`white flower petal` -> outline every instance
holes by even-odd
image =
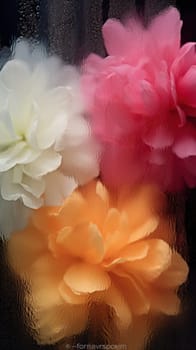
[[[2,198],[9,201],[15,201],[19,199],[20,199],[23,201],[24,205],[30,208],[35,209],[36,209],[42,206],[43,204],[43,199],[41,198],[37,198],[28,192],[23,189],[21,185],[12,183],[7,187],[2,187],[1,192]]]
[[[66,147],[70,147],[77,146],[83,143],[87,140],[91,133],[89,125],[85,119],[82,116],[78,115],[71,118],[68,122],[67,127],[64,133],[56,144],[55,147],[56,150],[60,150],[60,151],[66,148]]]
[[[40,152],[36,151],[33,150],[28,147],[24,141],[17,143],[12,146],[8,148],[4,151],[0,152],[0,172],[4,172],[10,169],[16,165],[17,164],[27,164],[33,161],[38,157]]]
[[[23,176],[23,165],[19,165],[15,166],[12,170],[13,173],[12,182],[16,184],[20,184],[22,180]]]
[[[34,115],[33,118],[32,117],[30,121],[29,119],[29,124],[27,129],[25,133],[25,136],[28,143],[30,147],[34,148],[35,149],[39,149],[39,147],[37,141],[37,131],[38,127],[39,117],[37,114],[37,106],[35,102],[33,102]]]
[[[14,59],[12,60],[7,62],[2,69],[0,73],[0,79],[8,89],[16,91],[21,90],[23,90],[24,93],[27,86],[28,80],[30,79],[30,75],[31,73],[27,64],[20,60]]]
[[[43,206],[43,204],[44,202],[42,198],[36,198],[32,195],[30,193],[24,192],[21,196],[23,202],[25,206],[32,209],[36,209],[41,208],[39,207]]]
[[[45,177],[46,184],[45,201],[45,205],[58,205],[62,204],[63,200],[68,196],[77,188],[77,184],[73,178],[64,176],[60,171],[56,171],[56,172],[50,174]]]
[[[36,160],[24,166],[24,172],[25,174],[34,178],[40,177],[49,173],[52,171],[56,170],[60,165],[61,164],[62,156],[51,149],[44,151]]]
[[[30,193],[25,190],[21,185],[22,184],[16,184],[12,182],[13,176],[13,171],[10,170],[2,175],[2,179],[1,194],[3,199],[10,201],[15,201],[21,198],[24,204],[25,205],[30,208],[35,209],[39,208],[43,203],[43,199],[41,198],[37,198]]]
[[[60,137],[64,132],[66,128],[68,120],[69,112],[68,108],[69,100],[69,96],[66,88],[62,87],[58,87],[49,92],[46,96],[42,98],[39,114],[39,123],[37,132],[37,136],[38,144],[41,149],[45,149],[53,145]]]
[[[7,107],[8,99],[8,91],[6,87],[4,85],[0,79],[0,111],[5,109]]]
[[[14,48],[14,57],[19,60],[21,60],[28,63],[29,66],[32,70],[38,64],[39,64],[40,61],[45,60],[46,56],[46,51],[44,47],[45,46],[39,45],[39,46],[36,44],[23,38],[23,39],[18,39]]]
[[[81,185],[88,182],[93,178],[97,177],[99,174],[99,149],[95,143],[89,142],[90,143],[82,144],[77,147],[67,148],[62,154],[63,158],[62,163],[62,167],[64,174],[74,177],[77,181]]]
[[[19,138],[16,134],[14,130],[12,122],[9,114],[8,111],[4,110],[3,109],[0,113],[0,147],[5,147],[11,143],[15,142],[15,141],[19,140]]]
[[[26,92],[18,90],[19,91],[13,91],[9,94],[8,107],[9,111],[12,121],[15,132],[19,135],[25,135],[33,119],[35,114],[33,100],[32,102],[32,97],[29,93],[29,89],[25,89],[27,90]]]
[[[33,72],[33,74],[31,78],[31,92],[34,99],[38,98],[43,95],[44,92],[44,95],[47,88],[48,88],[50,77],[49,73],[48,75],[47,67],[45,67],[45,62],[40,62],[35,68]],[[39,81],[39,84],[36,83]]]
[[[20,157],[21,151],[23,151],[26,149],[26,145],[25,142],[19,142],[21,143],[17,143],[3,151],[1,151],[0,156],[0,171],[3,172],[8,170],[17,164],[18,160]]]
[[[25,175],[24,174],[21,183],[21,185],[23,189],[37,198],[38,198],[44,193],[45,189],[45,182],[43,178],[38,179],[34,179],[28,176]]]

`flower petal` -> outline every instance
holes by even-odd
[[[106,292],[104,296],[104,301],[105,303],[113,308],[117,317],[117,323],[121,330],[123,329],[127,329],[130,325],[132,321],[132,315],[131,310],[128,304],[120,290],[114,285],[112,285]]]
[[[7,62],[3,68],[0,73],[0,78],[8,89],[16,91],[18,91],[18,89],[22,90],[24,93],[28,83],[28,81],[30,78],[30,71],[27,64],[26,63],[21,61],[21,60],[14,59],[12,60]]]
[[[48,205],[53,205],[53,206],[57,205],[61,205],[64,199],[70,195],[77,187],[77,183],[76,182],[73,178],[66,176],[64,176],[60,171],[56,171],[49,174],[45,177],[46,189],[44,196],[45,204]]]
[[[59,232],[56,239],[57,243],[61,244],[64,248],[66,252],[67,252],[76,258],[80,258],[89,263],[93,264],[97,264],[101,262],[103,258],[104,254],[104,244],[101,233],[100,233],[98,228],[95,224],[89,223],[81,223],[80,225],[76,225],[76,227],[71,230],[67,231],[66,229]],[[77,246],[75,245],[77,241]]]
[[[187,158],[192,156],[196,156],[196,130],[195,132],[194,128],[188,127],[187,128],[183,128],[176,139],[174,144],[172,148],[173,152],[180,158],[182,159]]]
[[[39,118],[37,130],[37,140],[38,144],[41,149],[46,149],[50,147],[56,143],[59,139],[66,129],[69,115],[67,112],[67,103],[66,99],[69,93],[66,87],[58,87],[48,92],[48,94],[40,100],[40,104],[41,105],[37,104],[37,109],[38,107],[37,113],[39,114]],[[61,131],[59,134],[59,129]]]
[[[110,208],[107,213],[107,217],[106,215],[103,226],[103,231],[104,235],[112,234],[119,228],[120,220],[121,216],[119,210],[115,208]]]
[[[179,313],[180,307],[180,301],[175,291],[171,290],[164,290],[166,289],[161,290],[153,288],[152,288],[149,293],[149,297],[151,301],[151,309],[156,312],[161,312],[167,315],[176,315]]]
[[[45,190],[45,182],[43,178],[35,179],[34,179],[28,176],[24,175],[23,175],[21,183],[22,188],[27,192],[31,194],[37,198],[39,199],[44,192]]]
[[[109,55],[122,55],[127,54],[127,45],[131,40],[131,38],[126,29],[118,20],[109,19],[104,25],[102,29],[105,47]]]
[[[90,126],[87,122],[82,116],[78,115],[76,116],[71,118],[68,122],[67,127],[65,131],[60,140],[56,143],[55,148],[57,151],[62,150],[66,148],[67,147],[72,147],[79,146],[87,141],[91,133]]]
[[[170,247],[165,241],[158,239],[150,239],[145,242],[149,245],[148,254],[142,259],[132,261],[124,264],[123,267],[130,275],[135,275],[135,278],[139,276],[146,281],[150,282],[156,279],[163,272],[170,266],[171,262],[172,252]]]
[[[99,148],[97,144],[90,138],[87,142],[75,147],[67,148],[61,153],[63,158],[62,159],[62,169],[64,173],[69,176],[73,176],[76,179],[78,183],[82,185],[88,182],[92,179],[98,176],[99,172]]]
[[[22,142],[17,143],[12,146],[8,147],[6,150],[2,151],[1,150],[0,165],[1,172],[3,172],[8,170],[13,167],[17,164],[20,164],[29,163],[37,157],[39,153],[32,150],[27,147],[26,143],[21,141]]]
[[[44,309],[51,308],[58,305],[63,305],[63,300],[60,295],[57,288],[58,285],[61,281],[63,277],[64,272],[64,268],[62,264],[58,260],[54,259],[51,255],[46,252],[46,254],[43,254],[35,260],[31,267],[29,271],[29,276],[31,285],[31,289],[33,297],[34,302],[36,303],[36,307]]]
[[[128,243],[133,243],[138,241],[141,239],[147,238],[148,236],[156,230],[159,224],[159,218],[154,216],[152,216],[137,229],[133,230],[130,235],[128,241]]]
[[[124,201],[123,207],[129,220],[128,219],[127,231],[127,235],[129,232],[128,238],[128,242],[130,243],[140,239],[146,237],[152,233],[157,227],[159,223],[159,218],[157,214],[162,211],[163,206],[165,203],[165,196],[159,191],[157,187],[146,186],[143,186],[139,189],[135,188],[135,190],[131,193],[128,202],[127,199],[122,197],[122,201]],[[156,212],[154,209],[152,208],[156,208]]]
[[[149,146],[155,149],[163,149],[167,147],[171,146],[174,140],[173,130],[171,130],[171,126],[166,126],[160,125],[156,128],[154,128],[147,131],[143,138],[144,142]]]
[[[67,270],[64,276],[64,281],[72,290],[74,292],[77,294],[88,293],[92,293],[98,291],[102,291],[108,289],[111,283],[111,281],[109,275],[100,267],[99,266],[82,263],[76,263]]]
[[[24,168],[24,173],[29,176],[33,178],[37,178],[47,174],[55,170],[60,166],[62,157],[60,157],[62,156],[51,149],[48,149],[41,153],[39,157],[30,163],[25,165]]]
[[[195,45],[194,41],[189,43],[187,43],[181,47],[177,56],[172,66],[172,70],[176,79],[176,83],[178,83],[178,78],[179,78],[185,74],[191,66],[196,64]]]
[[[44,238],[35,228],[31,226],[32,227],[28,227],[27,233],[23,230],[14,233],[10,236],[8,245],[7,250],[9,261],[11,265],[15,270],[17,274],[24,275],[39,256],[41,256],[47,252],[47,242]]]
[[[61,296],[65,301],[67,303],[71,305],[75,305],[82,304],[85,309],[85,305],[83,304],[87,304],[89,302],[88,295],[84,294],[77,294],[72,291],[64,282],[61,282],[58,289]],[[87,306],[86,307],[87,309]]]
[[[115,271],[115,272],[118,277],[116,279],[118,287],[121,291],[128,303],[129,307],[132,311],[133,314],[138,315],[143,315],[148,313],[150,309],[150,301],[148,297],[145,292],[145,288],[135,279],[130,275],[125,272],[122,268],[119,269]]]
[[[43,203],[43,199],[41,198],[37,198],[30,193],[25,190],[20,184],[13,183],[13,175],[12,171],[11,171],[4,173],[2,180],[1,194],[3,199],[8,200],[17,200],[20,198],[22,199],[24,204],[28,207],[34,209],[36,209],[40,207]]]
[[[188,275],[188,270],[189,272],[188,266],[184,259],[176,252],[173,252],[171,260],[171,264],[167,270],[161,274],[161,275],[155,282],[157,287],[160,288],[177,288],[178,286],[183,284],[186,280]]]
[[[167,59],[170,64],[175,57],[180,47],[181,37],[181,32],[182,22],[180,19],[180,14],[177,9],[173,7],[169,7],[169,8],[165,10],[153,19],[148,29],[150,34],[152,38],[152,42],[155,42],[158,46],[158,55]]]
[[[70,337],[74,335],[78,335],[86,329],[88,320],[88,314],[87,309],[82,306],[78,305],[74,305],[72,306],[64,304],[59,306],[51,307],[47,309],[39,309],[34,313],[34,317],[36,324],[36,334],[34,335],[38,343],[42,345],[53,344],[67,337]]]
[[[181,105],[187,105],[195,108],[196,106],[196,98],[195,94],[196,84],[196,63],[195,61],[195,65],[190,67],[189,69],[184,76],[179,79],[177,83],[177,88],[179,103]]]
[[[0,112],[0,145],[2,148],[7,147],[11,144],[21,139],[16,135],[16,134],[14,130],[11,118],[9,112],[5,109]]]

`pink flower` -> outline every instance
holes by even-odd
[[[178,10],[171,7],[153,19],[147,29],[137,19],[129,19],[124,25],[118,21],[111,19],[107,21],[103,27],[103,35],[108,55],[105,59],[91,53],[84,64],[83,87],[86,98],[87,110],[91,116],[94,133],[103,145],[103,151],[101,163],[101,173],[103,181],[112,187],[123,183],[132,184],[143,180],[157,183],[165,190],[175,191],[181,189],[185,186],[192,187],[196,185],[196,129],[194,119],[196,115],[196,60],[195,43],[188,43],[180,48],[180,34],[182,23]]]

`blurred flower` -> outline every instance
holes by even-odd
[[[102,179],[109,185],[129,184],[139,182],[144,179],[148,182],[157,183],[165,190],[174,191],[182,189],[185,185],[192,187],[196,185],[196,130],[195,126],[196,108],[196,62],[195,43],[188,43],[180,48],[180,34],[182,23],[177,9],[170,7],[152,20],[148,27],[144,27],[138,19],[128,19],[124,25],[117,20],[109,19],[103,27],[103,35],[106,49],[109,56],[104,59],[91,53],[84,65],[83,87],[86,98],[87,108],[92,119],[94,133],[104,146],[101,169]]]
[[[1,195],[4,200],[13,201],[21,200],[25,206],[33,209],[38,208],[44,204],[51,205],[57,205],[80,184],[84,184],[98,175],[97,147],[91,137],[90,129],[87,121],[84,117],[84,110],[79,89],[79,74],[75,68],[68,66],[63,66],[57,57],[48,57],[41,47],[32,47],[23,41],[16,44],[14,56],[7,61],[0,72],[0,185]]]
[[[144,315],[161,313],[174,316],[179,310],[179,300],[177,296],[177,289],[186,279],[188,271],[187,264],[177,252],[173,250],[175,235],[171,223],[165,215],[165,196],[154,186],[145,186],[129,191],[122,191],[118,195],[110,194],[100,182],[91,182],[72,193],[60,207],[43,207],[35,211],[28,226],[25,230],[14,233],[8,243],[8,253],[10,264],[21,277],[30,281],[31,287],[31,296],[27,295],[27,301],[32,306],[35,319],[36,339],[41,343],[53,343],[63,338],[77,334],[87,328],[90,306],[94,303],[107,304],[113,311],[115,321],[120,332],[128,331],[135,321]]]

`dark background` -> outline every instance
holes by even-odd
[[[77,63],[91,51],[104,55],[104,48],[101,36],[101,26],[108,17],[120,17],[129,11],[137,11],[146,22],[161,9],[171,4],[177,6],[181,13],[184,24],[182,34],[182,42],[191,41],[196,41],[196,2],[192,1],[142,0],[133,1],[123,0],[0,0],[0,49],[4,48],[2,52],[7,52],[4,47],[9,47],[16,38],[23,36],[43,41],[47,46],[50,52],[58,53],[66,62]],[[148,350],[196,350],[196,344],[196,190],[190,190],[185,195],[185,220],[190,270],[189,280],[184,293],[186,309],[183,317],[170,318],[165,326],[156,334],[152,338],[147,347]],[[7,269],[4,257],[3,243],[0,247],[0,350],[21,350],[54,349],[54,347],[38,347],[26,332],[23,323],[23,308],[21,287]],[[178,198],[175,198],[175,206],[179,204]]]

